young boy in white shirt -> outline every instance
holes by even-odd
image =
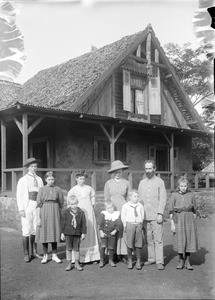
[[[141,249],[143,246],[143,227],[144,213],[144,209],[143,205],[139,202],[139,196],[137,191],[132,189],[129,193],[129,201],[125,204],[123,205],[121,213],[121,219],[124,227],[124,231],[126,240],[128,257],[128,269],[132,269],[133,268],[132,259],[132,250],[135,251],[137,260],[136,265],[136,269],[140,270],[141,268]]]

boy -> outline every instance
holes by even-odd
[[[104,257],[105,259],[105,249],[107,248],[109,252],[109,263],[111,267],[115,267],[116,265],[113,260],[113,253],[116,246],[116,234],[120,229],[120,212],[118,211],[114,211],[114,205],[112,201],[109,200],[105,202],[105,210],[101,212],[99,224],[100,235],[101,239],[101,250],[100,257],[101,257],[99,265],[101,269],[104,266],[105,262]]]
[[[79,263],[79,251],[81,240],[85,239],[85,234],[87,233],[86,220],[85,216],[84,211],[79,208],[78,205],[78,200],[76,196],[72,195],[68,197],[67,201],[68,207],[65,211],[63,216],[62,227],[61,239],[66,241],[66,253],[67,259],[69,262],[68,267],[67,265],[66,271],[70,271],[72,268],[72,250],[74,251],[75,261],[75,268],[80,271],[84,270],[83,269]]]
[[[139,196],[137,191],[135,190],[131,190],[128,195],[129,197],[129,201],[125,204],[123,205],[121,214],[121,218],[123,223],[126,240],[128,257],[128,269],[132,269],[133,266],[132,261],[132,250],[135,250],[136,254],[137,261],[136,264],[136,269],[140,270],[141,268],[141,249],[143,246],[143,230],[144,210],[143,206],[139,201]]]

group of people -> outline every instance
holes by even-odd
[[[164,210],[166,205],[167,197],[164,181],[155,175],[156,167],[154,161],[148,160],[144,162],[145,176],[140,182],[137,190],[130,189],[129,182],[123,178],[123,171],[130,167],[117,160],[112,162],[109,172],[111,179],[106,182],[104,187],[105,209],[101,211],[97,221],[94,213],[95,199],[95,190],[90,186],[85,184],[86,174],[83,169],[76,174],[76,185],[69,190],[67,197],[67,206],[64,205],[64,194],[61,188],[55,185],[55,174],[51,171],[47,172],[44,178],[46,183],[45,187],[41,178],[36,173],[39,160],[34,158],[29,158],[24,165],[28,170],[27,174],[20,178],[17,185],[17,204],[21,218],[24,255],[24,261],[29,262],[34,258],[40,258],[42,264],[48,263],[48,243],[52,245],[52,260],[57,263],[62,262],[57,253],[57,245],[62,239],[66,244],[66,257],[68,264],[65,271],[71,271],[74,262],[76,270],[83,271],[83,263],[99,263],[100,268],[105,267],[107,255],[111,267],[116,267],[116,260],[125,262],[128,269],[133,269],[132,256],[136,255],[136,270],[142,269],[141,250],[147,243],[148,260],[144,263],[145,266],[156,264],[158,270],[164,270],[163,235]],[[196,252],[199,246],[196,222],[196,201],[193,193],[189,191],[188,182],[185,177],[180,177],[178,189],[172,195],[169,210],[174,242],[173,241],[174,250],[178,252],[179,262],[177,269],[185,268],[189,270],[193,269],[190,263],[190,253]],[[42,243],[43,249],[43,257],[37,253],[37,243]]]

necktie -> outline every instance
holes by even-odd
[[[69,213],[73,216],[71,224],[75,229],[77,227],[76,214],[71,212]]]
[[[32,174],[28,173],[29,176],[33,177],[33,187],[38,187],[38,183],[36,178],[36,174]]]
[[[134,208],[134,214],[136,218],[138,215],[137,211],[136,206],[132,208]]]

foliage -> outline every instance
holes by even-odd
[[[209,138],[205,138],[195,137],[192,139],[193,159],[193,170],[196,171],[200,171],[213,161],[213,143],[211,139]]]
[[[196,193],[197,209],[197,213],[196,211],[197,218],[206,218],[210,216],[211,214],[215,213],[215,206],[214,197],[214,193],[211,194],[206,192],[204,193]]]
[[[208,60],[205,54],[205,48],[202,46],[196,49],[192,49],[190,43],[187,43],[180,46],[174,43],[170,43],[165,45],[165,51],[179,78],[191,100],[194,106],[201,102],[206,97],[213,95],[212,89],[213,75],[213,68],[212,61]]]
[[[15,24],[16,20],[17,10],[14,3],[8,2],[3,0],[0,4],[0,42],[1,46],[0,53],[0,79],[2,80],[13,81],[19,75],[24,63],[26,57],[24,54],[24,39],[20,31]]]

